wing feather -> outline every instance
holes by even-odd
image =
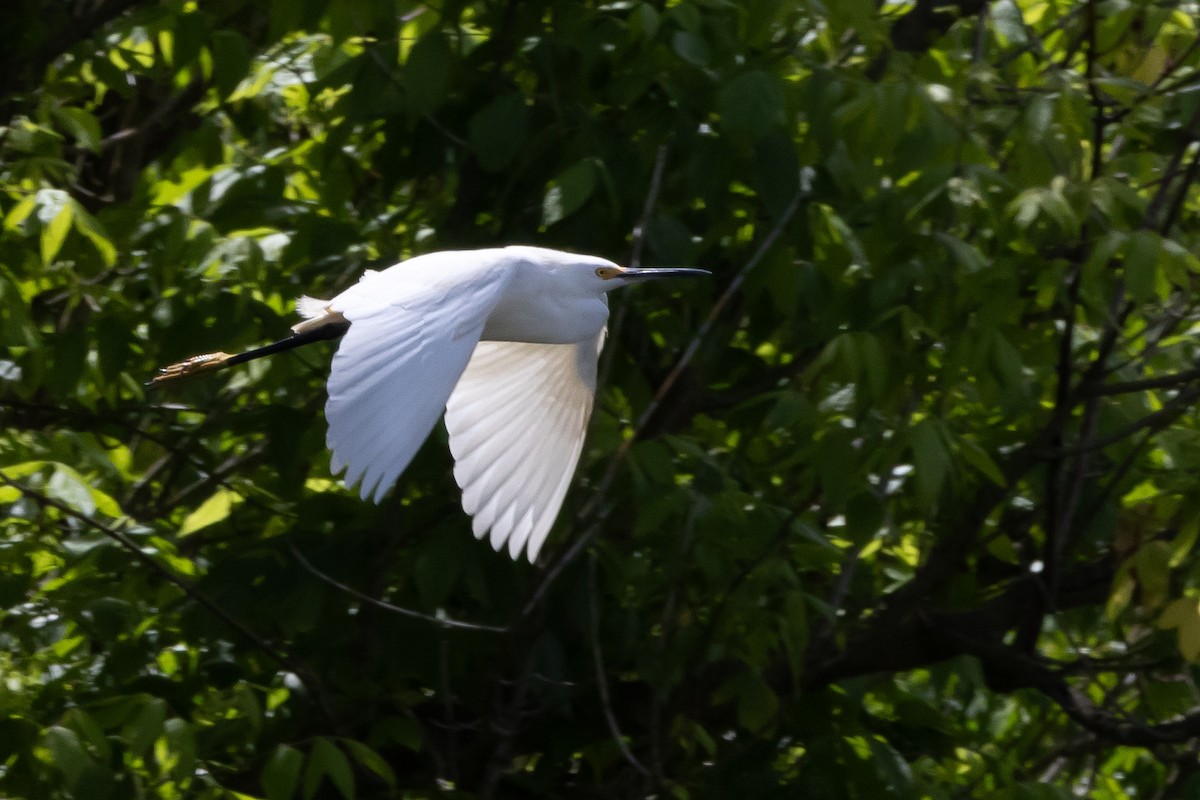
[[[428,268],[401,280],[386,273],[370,273],[358,284],[329,302],[329,307],[351,322],[333,360],[325,414],[328,422],[327,445],[332,452],[331,469],[336,474],[344,470],[347,486],[359,485],[360,496],[380,501],[431,432],[480,338],[485,322],[499,298],[507,272],[480,273],[467,282],[450,270],[443,276]]]
[[[463,490],[463,509],[473,516],[473,530],[478,539],[487,535],[497,551],[507,543],[510,556],[518,559],[523,549],[534,562],[560,508],[579,457],[594,399],[597,358],[604,336],[590,341],[567,345],[480,341],[447,404],[446,417],[457,482]]]

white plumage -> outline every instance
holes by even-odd
[[[473,532],[481,539],[490,531],[491,544],[498,550],[507,541],[509,553],[515,560],[526,546],[531,560],[535,559],[550,530],[580,456],[595,393],[597,357],[603,341],[603,335],[575,344],[546,344],[481,341],[447,402],[445,418],[456,479],[463,491],[462,508],[473,517]]]
[[[601,258],[540,248],[518,247],[433,253],[416,257],[379,272],[367,271],[358,283],[328,301],[303,296],[296,305],[302,318],[288,339],[237,355],[210,353],[165,367],[152,386],[241,363],[322,339],[343,337],[332,363],[326,412],[332,469],[365,498],[381,499],[411,461],[445,409],[455,475],[477,538],[488,537],[496,550],[506,545],[514,560],[524,551],[535,561],[562,503],[581,452],[596,387],[596,369],[608,314],[606,291],[642,279],[708,273],[687,268],[627,269]]]

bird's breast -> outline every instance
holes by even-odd
[[[544,291],[507,291],[486,321],[482,336],[483,340],[559,344],[575,343],[596,337],[607,323],[608,306],[604,295],[583,297],[570,296]]]

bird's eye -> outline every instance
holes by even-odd
[[[620,270],[610,267],[598,267],[595,271],[596,275],[603,280],[608,280],[616,277],[620,274]]]

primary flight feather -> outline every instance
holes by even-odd
[[[527,246],[490,249],[440,252],[415,257],[382,271],[368,271],[358,283],[328,301],[302,297],[297,306],[304,319],[285,340],[237,355],[213,352],[164,368],[153,385],[229,366],[322,339],[343,337],[332,363],[326,408],[331,468],[362,496],[379,502],[410,462],[444,411],[456,480],[476,538],[488,537],[495,550],[505,546],[514,560],[523,552],[534,562],[558,513],[580,455],[596,387],[596,369],[608,315],[606,292],[645,279],[708,273],[687,268],[627,269],[601,258]]]

